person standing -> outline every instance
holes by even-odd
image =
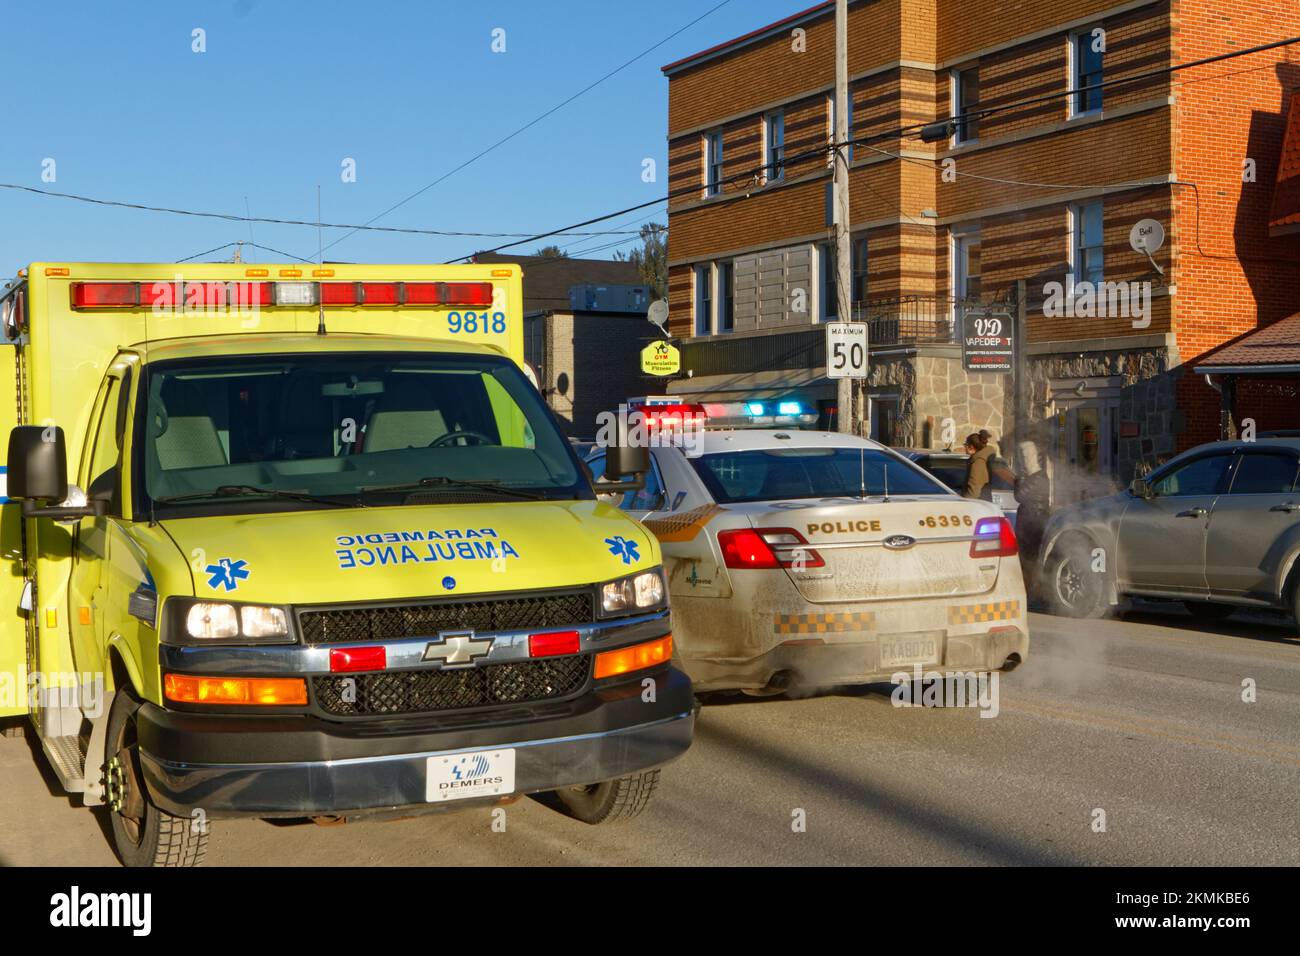
[[[1019,555],[1027,591],[1033,594],[1037,581],[1037,570],[1043,535],[1050,512],[1050,480],[1034,441],[1026,440],[1017,445],[1022,473],[1015,481],[1015,497],[1019,504],[1016,514],[1016,529],[1019,546]]]
[[[971,433],[964,441],[964,451],[968,455],[966,480],[963,491],[963,497],[992,501],[991,476],[989,462],[995,451],[981,433]]]

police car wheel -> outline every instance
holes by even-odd
[[[594,825],[633,818],[643,811],[657,787],[660,771],[656,769],[588,786],[565,788],[555,792],[565,813],[582,822]]]
[[[1100,618],[1107,610],[1107,577],[1105,571],[1094,571],[1092,551],[1084,541],[1077,539],[1066,543],[1054,551],[1047,564],[1046,583],[1047,596],[1054,615],[1074,618]]]
[[[136,715],[141,705],[140,701],[129,689],[120,689],[114,696],[108,721],[105,761],[105,801],[109,807],[115,849],[124,865],[136,867],[183,867],[200,865],[206,850],[207,838],[207,822],[172,815],[158,808],[149,798],[139,763]]]

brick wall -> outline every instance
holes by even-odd
[[[1199,188],[1175,187],[1175,231],[1178,241],[1178,282],[1176,325],[1180,353],[1185,364],[1224,341],[1300,310],[1294,291],[1300,284],[1300,236],[1269,238],[1266,227],[1285,121],[1286,92],[1300,88],[1300,48],[1282,49],[1187,71],[1177,77],[1175,167],[1179,180],[1196,183]],[[1174,0],[1174,41],[1176,60],[1188,61],[1300,34],[1300,4],[1292,0],[1260,0],[1229,6],[1213,0]],[[1188,369],[1179,383],[1179,403],[1186,413],[1188,428],[1179,438],[1182,449],[1218,436],[1218,395]],[[1243,159],[1256,160],[1256,182],[1243,182]]]

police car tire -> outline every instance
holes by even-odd
[[[657,787],[660,771],[655,769],[582,788],[568,788],[555,791],[566,813],[579,821],[593,825],[634,818],[643,811]]]
[[[190,867],[201,865],[207,848],[208,826],[194,828],[189,818],[175,816],[157,807],[144,791],[144,816],[140,825],[141,837],[137,844],[131,841],[120,814],[110,810],[110,818],[115,847],[124,865],[131,867]],[[127,722],[134,722],[141,701],[128,689],[121,689],[114,694],[106,737],[106,747],[111,748],[120,739]],[[105,754],[106,765],[111,754]]]

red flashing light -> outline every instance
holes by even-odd
[[[491,282],[458,282],[458,283],[442,283],[442,304],[462,306],[490,306],[493,302],[493,286]]]
[[[332,648],[329,659],[331,672],[352,672],[384,670],[386,666],[386,648],[382,646],[368,646],[366,647]]]
[[[133,308],[139,305],[139,284],[134,282],[73,282],[71,286],[72,309],[117,308]]]
[[[391,306],[401,304],[401,298],[399,294],[399,283],[383,283],[365,282],[360,284],[362,295],[362,304],[369,306]]]
[[[323,283],[319,283],[319,303],[324,306],[352,306],[357,304],[357,289],[356,284],[348,282]]]
[[[574,630],[529,634],[529,657],[543,657],[569,655],[577,654],[580,650],[580,639],[579,632]]]

